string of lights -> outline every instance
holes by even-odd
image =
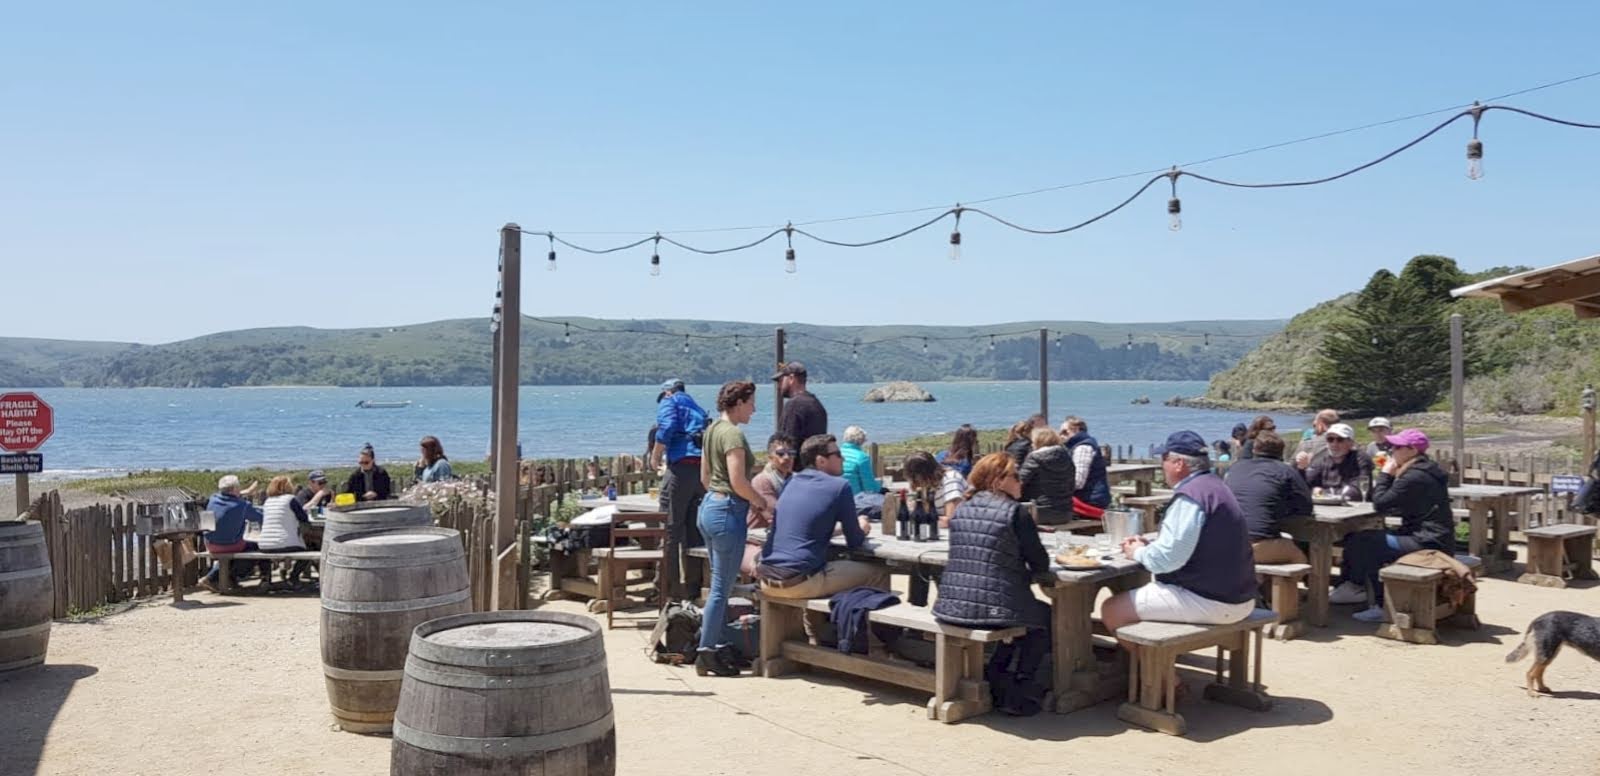
[[[1179,180],[1187,177],[1203,183],[1240,189],[1270,189],[1315,186],[1334,182],[1380,165],[1417,146],[1464,118],[1472,119],[1472,138],[1467,142],[1468,177],[1474,180],[1482,178],[1484,145],[1478,136],[1484,114],[1497,110],[1553,124],[1582,129],[1600,129],[1600,124],[1563,119],[1512,106],[1474,103],[1403,144],[1363,164],[1328,175],[1305,179],[1260,182],[1240,181],[1205,175],[1177,166],[1153,174],[1129,195],[1113,206],[1081,221],[1060,228],[1041,228],[1022,225],[984,209],[958,203],[908,228],[874,239],[851,241],[831,239],[789,222],[753,240],[726,247],[710,248],[694,245],[658,232],[612,247],[594,247],[569,240],[549,230],[520,230],[525,234],[545,237],[549,243],[546,267],[553,272],[557,266],[556,243],[587,254],[606,255],[652,243],[650,271],[654,277],[661,273],[660,243],[664,242],[687,252],[703,255],[718,255],[754,249],[782,235],[785,239],[784,271],[792,273],[798,269],[793,239],[796,234],[826,245],[849,248],[870,247],[905,238],[952,217],[955,223],[949,238],[949,259],[960,260],[962,249],[961,217],[966,213],[981,216],[1010,229],[1034,235],[1057,235],[1076,231],[1096,223],[1128,207],[1164,179],[1171,185],[1167,208],[1170,230],[1182,230],[1182,206],[1177,189]],[[993,197],[981,202],[1026,196],[1076,185],[1067,185]],[[826,220],[827,223],[927,210],[917,209]],[[1259,147],[1259,151],[1342,133],[1338,132]],[[1199,162],[1203,163],[1255,152],[1249,149]],[[1099,180],[1107,181],[1147,174],[1138,173]],[[1569,79],[1563,83],[1600,75],[1596,73]],[[1405,117],[1412,118],[1445,112],[1437,111]],[[733,227],[723,231],[748,229],[753,227]],[[1405,119],[1397,119],[1368,126],[1375,126]]]

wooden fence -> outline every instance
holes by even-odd
[[[58,494],[51,490],[31,505],[29,515],[43,524],[54,581],[53,616],[59,618],[112,604],[171,592],[170,542],[135,533],[137,516],[145,506],[132,504],[115,506],[99,505],[69,510],[63,508]],[[196,575],[193,568],[185,567],[186,584],[193,584]]]

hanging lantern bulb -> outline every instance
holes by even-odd
[[[739,341],[738,335],[734,335],[733,342],[735,352],[742,352]]]
[[[1127,336],[1127,341],[1124,349],[1131,351],[1133,344],[1133,336],[1130,332]]]
[[[1167,211],[1169,215],[1169,229],[1174,232],[1182,229],[1181,204],[1176,192],[1176,183],[1180,174],[1175,165],[1168,174],[1171,185],[1171,196],[1167,205]]]
[[[661,237],[658,233],[654,238],[655,243],[651,260],[651,265],[650,272],[651,276],[660,276],[661,272],[660,266],[661,262],[659,254],[659,244]],[[687,343],[685,346],[685,352],[687,352]]]
[[[852,345],[852,360],[859,360],[859,342],[857,342]]]
[[[566,323],[563,323],[564,331],[564,344],[570,345],[570,325]]]
[[[1377,336],[1373,335],[1371,339],[1371,344],[1375,346],[1379,345],[1379,340]]]
[[[686,334],[684,339],[684,343],[682,349],[683,353],[688,354],[690,351],[690,337]]]
[[[1467,145],[1467,158],[1468,162],[1467,177],[1472,180],[1480,180],[1484,174],[1482,163],[1483,151],[1483,143],[1478,138],[1478,130],[1483,108],[1478,102],[1474,102],[1473,106],[1469,111],[1473,119],[1473,136]]]
[[[1055,337],[1055,348],[1060,349],[1062,342],[1062,336],[1060,332],[1056,332]]]
[[[786,273],[793,274],[797,272],[796,253],[792,245],[792,237],[794,229],[791,222],[786,227],[786,239],[789,246],[786,248],[784,269]]]
[[[1204,337],[1203,346],[1203,350],[1209,351],[1210,346],[1209,337],[1209,333],[1203,335]]]
[[[502,319],[501,306],[497,303],[493,308],[490,323],[491,332],[498,332],[501,326]]]
[[[547,236],[550,244],[547,259],[547,271],[553,272],[557,270],[557,255],[554,246],[554,242],[553,233],[547,232]]]
[[[958,203],[954,210],[955,216],[955,225],[949,240],[950,245],[949,254],[950,261],[959,261],[962,256],[960,225],[960,220],[963,210]]]
[[[923,355],[929,355],[928,339],[923,337],[922,350]]]

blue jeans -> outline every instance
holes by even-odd
[[[1367,530],[1345,536],[1342,574],[1345,580],[1364,585],[1372,591],[1375,602],[1381,606],[1384,601],[1383,587],[1379,575],[1381,568],[1393,563],[1401,557],[1422,548],[1412,536],[1403,536],[1384,531]]]
[[[710,554],[710,589],[702,614],[702,625],[699,646],[701,650],[709,650],[729,643],[725,629],[731,589],[738,576],[748,530],[747,523],[749,503],[735,496],[709,492],[700,505],[697,524]]]

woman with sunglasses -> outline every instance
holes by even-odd
[[[1011,715],[1031,715],[1039,712],[1043,691],[1032,680],[1050,645],[1050,608],[1032,592],[1032,579],[1049,572],[1049,560],[1034,522],[1019,501],[1022,489],[1015,464],[1006,452],[983,456],[973,467],[970,496],[957,507],[949,526],[949,553],[933,615],[941,622],[962,627],[988,629],[1024,626],[1027,634],[997,648],[984,674],[990,682],[995,707]]]

